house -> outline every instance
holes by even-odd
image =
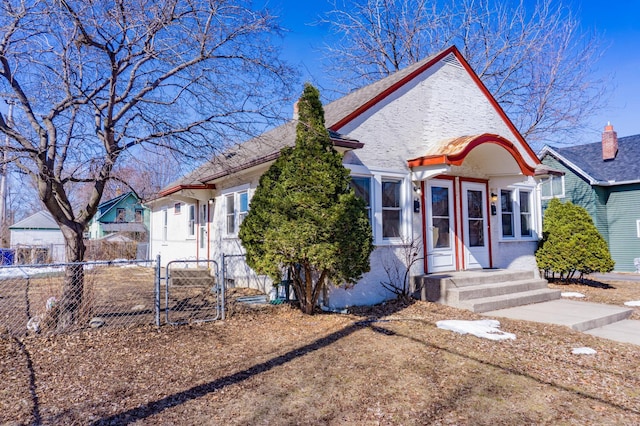
[[[149,211],[147,207],[143,205],[139,197],[133,192],[127,192],[100,204],[97,212],[92,219],[88,228],[88,238],[92,240],[101,239],[114,234],[119,233],[130,239],[137,241],[147,241],[148,237],[149,215]]]
[[[640,257],[640,135],[629,136],[618,138],[612,124],[607,124],[602,135],[602,141],[566,147],[557,147],[545,146],[539,154],[542,164],[564,173],[548,176],[541,181],[541,196],[544,209],[550,199],[556,197],[583,207],[588,211],[601,235],[606,240],[617,271],[637,271]]]
[[[33,264],[40,263],[61,262],[65,262],[65,243],[62,231],[49,212],[42,210],[10,226],[11,247],[14,251],[14,262],[20,264]]]
[[[540,207],[536,177],[539,160],[498,104],[456,48],[452,47],[381,80],[353,92],[325,106],[325,121],[335,148],[343,154],[343,164],[350,169],[355,190],[364,198],[370,211],[375,248],[371,258],[371,269],[353,288],[332,288],[322,301],[330,308],[377,303],[393,296],[379,284],[386,279],[385,263],[402,259],[402,250],[411,242],[418,242],[421,261],[412,268],[412,276],[487,268],[502,268],[537,272],[534,254],[541,228]],[[186,176],[164,188],[157,198],[148,203],[151,209],[151,254],[160,254],[163,263],[176,259],[220,259],[222,254],[240,254],[243,250],[236,233],[247,212],[260,177],[278,156],[282,147],[295,145],[295,113],[293,119],[210,160]]]

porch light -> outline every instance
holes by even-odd
[[[491,192],[491,207],[490,205],[491,211],[491,215],[494,216],[497,214],[496,201],[497,203],[498,197],[496,193]]]

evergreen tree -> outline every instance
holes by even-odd
[[[252,199],[249,211],[240,228],[239,236],[246,250],[248,264],[259,273],[267,274],[278,283],[285,271],[289,273],[302,311],[312,315],[322,290],[328,284],[354,284],[361,275],[369,270],[369,256],[373,249],[372,233],[364,201],[356,196],[349,186],[350,179],[349,172],[342,164],[342,157],[333,147],[324,122],[324,113],[317,88],[307,84],[298,103],[299,115],[296,131],[296,147],[283,149],[280,156],[262,177]]]
[[[594,272],[608,272],[613,270],[614,262],[611,258],[606,242],[599,233],[587,211],[583,208],[575,205],[570,202],[562,203],[556,199],[552,199],[545,211],[543,229],[543,238],[536,253],[536,259],[539,268],[545,271],[545,276],[559,274],[561,279],[568,281],[573,280],[577,271],[581,276]]]

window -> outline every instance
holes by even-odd
[[[181,203],[175,203],[174,206],[174,214],[176,214],[176,215],[181,213]]]
[[[163,219],[162,217],[162,241],[166,243],[168,236],[168,211],[166,207],[162,210]]]
[[[248,211],[248,195],[247,191],[243,191],[243,192],[238,193],[238,228],[244,219],[247,215]]]
[[[402,238],[409,230],[409,223],[407,223],[411,217],[412,206],[405,174],[384,170],[374,171],[359,165],[348,165],[352,173],[350,185],[356,195],[364,200],[373,236],[374,245],[383,245],[398,244],[402,242]]]
[[[244,190],[227,194],[225,198],[226,226],[226,234],[233,235],[237,233],[242,222],[248,213],[249,207],[249,202],[248,191]]]
[[[534,231],[534,218],[533,190],[528,188],[514,188],[512,189],[500,189],[500,196],[501,237],[507,239],[516,239],[520,238],[529,239],[537,237]]]
[[[191,237],[195,237],[195,231],[196,233],[195,224],[196,223],[195,216],[196,206],[194,205],[189,205],[188,210],[188,236]]]
[[[371,198],[371,177],[359,177],[355,176],[352,177],[350,186],[353,188],[355,195],[363,199],[365,202],[367,213],[370,223],[372,223]]]
[[[512,191],[508,190],[501,190],[501,209],[502,231],[502,237],[515,237],[514,227],[513,206]]]
[[[199,234],[200,242],[200,248],[205,248],[207,240],[207,233],[208,211],[208,204],[204,203],[200,205],[200,215],[199,220],[200,230]]]
[[[116,221],[117,223],[121,223],[125,222],[126,218],[126,210],[123,208],[117,208],[116,211]]]
[[[235,234],[235,194],[230,194],[226,196],[226,234]]]
[[[532,199],[530,191],[526,191],[521,189],[519,192],[519,199],[520,221],[520,235],[523,237],[532,237],[533,235],[532,209],[531,204]]]
[[[390,180],[382,179],[382,233],[383,239],[390,238],[396,238],[401,236],[401,180]]]
[[[541,180],[541,198],[543,199],[560,198],[564,197],[564,176],[549,176],[551,177]]]
[[[141,209],[135,209],[135,211],[134,218],[135,222],[139,223],[143,222],[143,210]]]

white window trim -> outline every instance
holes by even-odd
[[[250,190],[250,184],[245,184],[243,185],[227,189],[221,193],[221,199],[223,200],[222,213],[223,218],[222,221],[222,229],[224,238],[237,238],[240,225],[239,218],[240,194],[245,193],[247,194],[247,212],[249,211],[251,198],[252,194]],[[233,214],[234,218],[234,233],[227,233],[227,196],[233,195],[234,199],[234,210]]]
[[[412,182],[407,174],[395,170],[381,169],[369,169],[363,166],[344,164],[350,170],[352,176],[371,178],[371,197],[370,204],[372,211],[372,220],[373,242],[375,246],[384,246],[403,245],[408,237],[412,235],[413,203],[412,192]],[[390,238],[383,238],[382,219],[382,181],[387,179],[392,180],[401,180],[401,186],[400,201],[401,209],[400,237]]]
[[[186,209],[187,212],[186,217],[186,240],[195,240],[198,230],[198,213],[197,206],[194,202],[193,204],[187,204]],[[191,233],[191,224],[191,220],[193,220],[193,233]],[[191,213],[193,213],[193,219],[191,219]]]
[[[371,224],[373,225],[373,188],[372,190],[373,184],[373,179],[372,175],[368,174],[352,174],[351,177],[354,178],[364,178],[369,179],[369,197],[367,210],[368,212],[368,217]]]
[[[639,239],[640,237],[640,219],[636,220],[637,236]]]
[[[168,210],[166,206],[161,210],[161,227],[162,225],[161,231],[162,243],[167,243],[168,239]]]
[[[497,214],[499,238],[499,242],[520,241],[537,241],[539,236],[539,231],[538,227],[539,223],[538,216],[539,212],[535,200],[535,187],[531,186],[525,186],[513,185],[507,187],[497,188],[499,198],[497,203]],[[513,218],[514,236],[503,236],[502,229],[502,204],[500,199],[502,190],[506,190],[511,191],[511,202],[513,207],[512,212]],[[532,236],[521,236],[521,212],[519,203],[520,197],[519,195],[521,190],[530,193],[529,205],[531,218]]]
[[[563,175],[559,176],[555,176],[551,175],[550,177],[544,178],[540,180],[540,194],[541,200],[549,200],[555,198],[565,198],[565,176]],[[556,195],[553,194],[553,185],[552,180],[560,178],[561,184],[561,193]],[[544,196],[542,189],[543,184],[548,181],[550,182],[550,187],[552,195],[548,196]]]

